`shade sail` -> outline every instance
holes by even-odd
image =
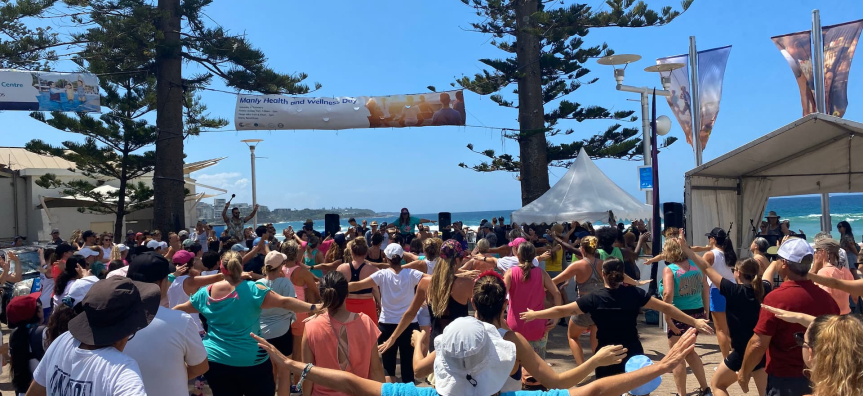
[[[544,223],[577,221],[604,222],[608,220],[608,211],[611,210],[618,221],[625,220],[648,219],[652,217],[652,206],[643,203],[619,187],[602,172],[582,149],[577,158],[563,177],[541,197],[511,214],[511,221],[518,223]]]

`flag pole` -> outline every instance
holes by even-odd
[[[693,141],[695,156],[696,167],[702,165],[702,147],[700,134],[701,126],[701,119],[699,90],[698,67],[698,54],[696,44],[695,36],[690,36],[689,58],[690,68],[690,84],[691,104],[690,108],[692,120],[692,127]]]
[[[820,11],[816,9],[812,11],[812,31],[811,35],[812,43],[812,54],[815,91],[816,111],[823,114],[826,113],[825,87],[823,57],[823,38],[820,17]],[[830,232],[832,228],[832,221],[830,215],[830,200],[829,193],[821,193],[821,231],[826,232]]]
[[[652,98],[652,107],[650,127],[650,155],[652,162],[652,171],[653,187],[652,192],[652,219],[651,224],[652,238],[652,252],[654,255],[661,251],[662,244],[660,211],[658,157],[657,127],[656,122],[656,90],[654,87]],[[648,292],[649,295],[657,295],[658,283],[657,277],[658,275],[658,262],[651,264],[651,281]]]

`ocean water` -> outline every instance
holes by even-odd
[[[772,198],[768,202],[766,212],[773,210],[784,219],[790,220],[791,229],[797,232],[803,231],[810,240],[814,235],[820,231],[820,196],[801,196],[799,197]],[[848,221],[852,228],[856,228],[855,236],[858,240],[863,231],[863,194],[831,196],[831,213],[833,228],[833,236],[838,237],[835,227],[839,221]],[[452,212],[452,222],[461,221],[467,226],[477,228],[483,219],[490,220],[494,217],[503,217],[508,221],[513,210],[493,210],[491,211]],[[279,233],[290,226],[297,230],[302,229],[302,221],[273,224]],[[380,222],[385,221],[390,223],[396,220],[396,215],[386,217],[377,217],[361,218],[357,221],[367,220],[369,224],[374,221]],[[412,213],[412,216],[433,220],[438,220],[438,213]],[[314,219],[316,231],[324,231],[324,219]],[[344,231],[349,227],[347,218],[341,218],[340,223]],[[217,233],[221,233],[225,226],[216,226]],[[745,226],[749,227],[747,218]]]

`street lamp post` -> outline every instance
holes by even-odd
[[[256,147],[259,143],[263,141],[262,139],[247,139],[241,141],[247,145],[250,149],[251,161],[252,192],[252,201],[253,209],[257,205],[256,196],[256,175],[255,168],[256,156],[255,151]],[[257,227],[257,212],[256,210],[253,222],[256,229]]]

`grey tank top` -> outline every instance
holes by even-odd
[[[604,283],[601,278],[600,274],[596,271],[596,264],[598,261],[598,259],[594,259],[593,263],[590,262],[591,274],[587,281],[583,283],[578,282],[574,279],[577,289],[579,297],[582,297],[601,289],[604,287]]]

